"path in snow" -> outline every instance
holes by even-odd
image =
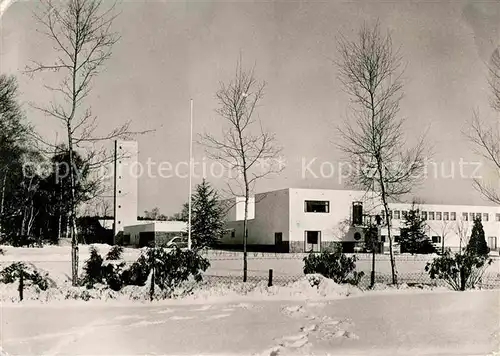
[[[168,354],[187,355],[206,354],[229,355],[239,354],[252,355],[332,355],[443,354],[454,355],[489,354],[498,347],[500,292],[494,291],[457,293],[383,294],[324,302],[267,302],[195,305],[143,306],[68,306],[60,307],[46,306],[3,307],[0,315],[1,347],[12,355],[103,355]]]

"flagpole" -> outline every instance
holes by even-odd
[[[188,248],[190,251],[192,247],[191,234],[191,228],[192,206],[192,167],[192,157],[193,135],[193,98],[190,101],[190,138],[189,161],[189,188],[188,211]]]

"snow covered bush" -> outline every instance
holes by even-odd
[[[358,285],[360,280],[364,276],[364,272],[356,272],[356,256],[348,257],[339,249],[332,251],[327,251],[320,254],[311,253],[303,259],[304,263],[304,269],[303,267],[304,274],[320,274],[325,277],[331,279],[336,283],[342,284],[343,283],[350,283],[348,284]]]
[[[116,245],[112,247],[106,256],[106,260],[118,260],[122,259],[124,249],[122,246]]]
[[[492,260],[485,256],[478,255],[470,252],[470,250],[464,253],[452,255],[451,251],[447,251],[442,255],[427,263],[425,269],[429,274],[432,279],[443,279],[453,290],[460,291],[475,288],[480,281],[486,269],[492,262]]]
[[[108,254],[104,260],[95,247],[90,247],[90,258],[84,262],[84,273],[80,284],[92,288],[98,284],[104,284],[114,291],[119,291],[126,286],[146,286],[151,284],[153,290],[155,286],[167,295],[182,284],[192,279],[196,282],[201,281],[203,272],[209,267],[209,261],[195,252],[190,250],[184,251],[178,248],[167,250],[160,248],[148,248],[143,251],[138,259],[127,268],[125,262],[119,262],[112,259],[121,257],[118,250]],[[155,279],[148,282],[148,277]]]
[[[34,265],[21,262],[15,262],[6,267],[0,271],[0,283],[9,284],[14,283],[20,279],[21,273],[23,277],[24,283],[29,284],[36,286],[44,291],[51,287],[55,287],[55,282],[49,278],[48,273],[43,273],[37,269]]]
[[[168,251],[162,248],[151,248],[146,251],[146,258],[149,269],[153,269],[154,282],[161,290],[172,290],[192,278],[198,283],[202,280],[202,273],[205,272],[210,265],[209,261],[194,251],[190,250],[184,250],[176,247]]]
[[[112,249],[108,254],[105,261],[94,246],[90,246],[90,257],[85,262],[83,267],[84,273],[80,283],[88,288],[92,288],[96,284],[100,284],[105,283],[113,290],[117,291],[121,289],[123,285],[121,275],[122,270],[125,266],[125,262],[117,264],[111,263],[110,260],[120,256]]]

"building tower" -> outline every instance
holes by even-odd
[[[117,243],[117,236],[123,234],[123,226],[133,225],[137,223],[138,203],[138,179],[140,171],[138,163],[138,143],[135,141],[128,141],[116,140],[114,150],[114,232],[114,242]]]

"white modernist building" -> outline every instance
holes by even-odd
[[[135,246],[143,246],[153,244],[151,243],[161,244],[174,237],[181,235],[187,231],[187,225],[185,222],[177,221],[158,221],[138,220],[138,177],[140,172],[138,162],[138,143],[135,141],[125,141],[115,140],[114,175],[114,243]]]
[[[247,247],[251,250],[290,252],[320,251],[335,243],[342,243],[345,252],[354,251],[363,245],[366,220],[371,217],[375,220],[380,218],[382,227],[379,231],[380,251],[387,250],[389,246],[386,237],[388,232],[383,220],[384,214],[380,200],[362,191],[317,189],[302,189],[289,188],[255,195],[249,211]],[[488,244],[493,251],[498,249],[497,239],[500,233],[500,207],[491,206],[441,205],[418,204],[418,208],[427,222],[427,234],[438,247],[442,246],[443,240],[446,248],[457,249],[465,245],[472,229],[472,221],[474,217],[481,217]],[[243,243],[243,217],[244,205],[239,198],[228,215],[228,230],[221,242],[223,245],[237,247]],[[391,230],[396,250],[402,224],[402,218],[405,212],[411,209],[411,204],[390,204],[391,224]]]

